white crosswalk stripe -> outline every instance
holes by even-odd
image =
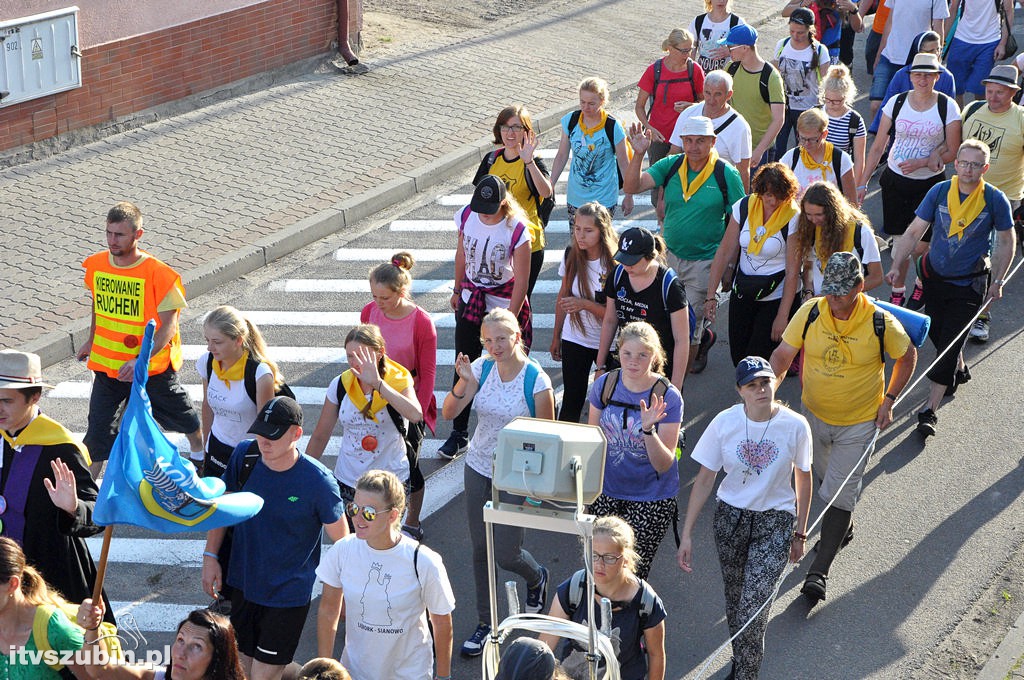
[[[353,327],[360,323],[360,312],[282,311],[254,311],[248,310],[241,313],[260,327],[283,326],[342,327]],[[435,312],[430,315],[438,329],[455,328],[454,315],[450,312]],[[554,322],[554,314],[536,314],[532,316],[533,329],[552,329]]]
[[[345,351],[341,348],[307,347],[290,347],[272,346],[267,348],[267,355],[278,363],[348,364]],[[454,349],[437,349],[436,362],[438,366],[453,366],[456,354]],[[550,352],[539,352],[533,351],[529,356],[546,368],[558,367],[560,364],[551,358]],[[207,348],[202,345],[183,345],[182,350],[184,359],[188,361],[195,361]]]
[[[269,290],[273,292],[298,293],[364,293],[368,295],[370,291],[368,279],[285,279],[269,283]],[[413,279],[411,291],[415,295],[442,294],[447,296],[451,295],[453,283],[451,279]],[[550,280],[537,280],[534,290],[534,295],[553,295],[559,292],[561,281],[548,279]]]
[[[393,255],[396,249],[392,248],[339,248],[334,255],[334,260],[341,262],[372,262],[385,261]],[[407,250],[417,262],[454,262],[456,252],[454,248],[450,249],[421,249],[411,248]],[[564,249],[545,249],[545,264],[558,264],[563,257]]]
[[[454,220],[393,220],[388,227],[391,232],[453,232],[458,230]],[[652,231],[658,231],[658,224],[656,220],[639,220],[622,219],[614,221],[613,227],[620,232],[626,229],[634,227],[642,227]],[[569,234],[568,220],[551,220],[544,230],[546,234]]]
[[[449,194],[441,196],[436,200],[439,206],[462,207],[469,204],[472,197],[471,193],[464,194]],[[643,193],[634,195],[634,205],[638,207],[651,206],[649,193]],[[565,193],[555,194],[556,205],[564,207],[567,203],[567,199]],[[624,195],[619,195],[617,203],[621,206]]]

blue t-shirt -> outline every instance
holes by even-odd
[[[626,388],[620,377],[612,397],[612,401],[636,405],[630,408],[610,404],[602,410],[599,424],[607,440],[607,450],[603,494],[613,498],[632,501],[653,501],[676,497],[679,490],[678,462],[674,461],[669,470],[659,474],[650,463],[644,441],[639,406],[640,400],[649,401],[649,390],[634,393]],[[681,423],[683,404],[681,393],[672,385],[665,394],[666,414],[660,424]],[[590,403],[596,408],[602,408],[601,396],[608,373],[595,380],[589,394]]]
[[[612,602],[612,632],[613,644],[618,651],[617,655],[622,680],[642,680],[647,677],[647,660],[646,653],[641,644],[645,630],[655,627],[666,619],[666,612],[659,596],[655,593],[651,612],[641,620],[641,605],[643,590],[643,584],[630,602]],[[567,638],[559,649],[559,658],[564,667],[572,667],[585,660],[586,644]],[[580,604],[571,613],[569,620],[586,625],[588,609],[586,601],[587,584],[584,579]],[[569,597],[571,578],[558,585],[557,596],[560,605],[567,614],[572,609]],[[595,601],[594,608],[597,628],[601,625],[600,605]]]
[[[256,516],[235,526],[231,556],[226,582],[244,593],[246,600],[268,607],[294,607],[306,605],[310,600],[315,578],[315,569],[320,563],[322,526],[334,523],[344,515],[344,505],[337,482],[331,472],[316,460],[302,454],[292,467],[282,472],[272,471],[259,459],[244,486],[244,491],[254,493],[264,499],[264,506]],[[232,455],[223,477],[228,492],[238,491],[237,479],[244,457],[244,449]]]
[[[1004,193],[993,186],[986,183],[984,192],[985,206],[977,218],[964,230],[962,239],[949,236],[950,218],[947,201],[951,181],[947,180],[931,187],[916,211],[917,216],[932,224],[932,235],[928,259],[932,266],[939,275],[946,277],[964,276],[979,270],[978,261],[990,253],[992,230],[1003,231],[1012,228],[1013,223],[1010,204]],[[954,285],[969,286],[975,281],[971,278],[949,280]],[[968,196],[961,192],[961,202]]]
[[[562,131],[569,137],[571,156],[567,187],[567,203],[578,207],[588,202],[595,201],[610,209],[617,205],[619,191],[617,163],[614,147],[609,144],[608,137],[603,126],[591,135],[584,136],[582,128],[582,118],[570,135],[569,124],[572,113],[568,113],[561,120]],[[614,127],[614,140],[616,147],[625,137],[625,132],[620,122],[616,120]]]

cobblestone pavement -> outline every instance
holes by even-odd
[[[601,75],[618,91],[634,85],[673,24],[685,25],[703,6],[694,0],[677,5],[678,21],[651,21],[651,3],[640,0],[607,0],[570,6],[547,5],[524,19],[502,19],[490,33],[467,32],[446,44],[426,44],[411,52],[376,62],[366,75],[308,74],[254,93],[141,127],[55,156],[0,171],[0,200],[5,246],[0,253],[1,288],[0,345],[37,351],[48,364],[70,355],[87,328],[88,302],[82,283],[81,260],[104,247],[103,215],[117,199],[136,202],[146,215],[143,247],[181,271],[192,296],[357,220],[478,162],[496,112],[511,101],[523,101],[545,127],[575,103],[575,84],[586,75]],[[752,0],[739,11],[754,24],[774,11],[772,2]],[[774,24],[769,37],[772,44],[784,25]]]

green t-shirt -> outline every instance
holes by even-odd
[[[770,104],[765,102],[761,95],[760,86],[760,70],[752,74],[741,66],[733,76],[734,83],[733,96],[730,103],[750,125],[753,149],[758,146],[772,121]],[[786,100],[783,80],[777,69],[772,69],[768,84],[769,102],[785,104]]]
[[[718,186],[713,173],[687,202],[683,200],[681,183],[677,177],[670,178],[665,189],[665,216],[663,234],[669,250],[682,260],[712,260],[724,234],[731,206],[745,195],[740,174],[730,163],[724,162],[729,205],[724,205],[721,190]],[[647,170],[657,186],[661,187],[677,156],[673,155],[660,160]],[[700,173],[690,170],[686,165],[688,184]]]
[[[34,664],[31,656],[41,654],[33,634],[29,638],[23,649],[24,651],[11,656],[4,654],[0,655],[0,677],[9,680],[60,680],[60,673],[51,669],[41,658]],[[84,645],[83,630],[70,621],[64,613],[57,608],[50,617],[47,629],[49,644],[49,648],[58,652],[80,650]]]

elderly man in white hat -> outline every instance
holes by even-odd
[[[629,138],[635,152],[624,178],[624,190],[630,193],[646,191],[658,186],[664,188],[665,214],[663,233],[669,251],[668,262],[684,282],[688,303],[696,314],[697,322],[692,332],[689,357],[690,365],[689,372],[699,373],[706,367],[708,351],[717,339],[714,330],[704,327],[702,311],[706,299],[713,299],[714,291],[707,291],[711,262],[724,235],[731,206],[745,195],[742,178],[735,167],[720,159],[715,147],[716,135],[712,120],[704,116],[696,116],[687,120],[680,132],[683,154],[668,156],[641,173],[642,156],[650,144],[650,134],[639,125],[632,125]]]
[[[41,412],[38,405],[44,387],[53,387],[42,381],[39,357],[34,354],[2,349],[0,353],[0,435],[2,439],[2,465],[0,469],[0,535],[20,543],[28,561],[38,568],[48,583],[73,602],[79,603],[91,595],[96,576],[96,569],[84,539],[102,530],[92,523],[92,513],[98,490],[88,468],[89,461],[86,449],[64,427]]]
[[[973,139],[986,143],[990,149],[989,169],[985,175],[985,181],[1003,192],[1010,202],[1013,214],[1018,216],[1024,194],[1024,108],[1012,101],[1019,89],[1017,68],[1011,64],[994,66],[987,78],[983,79],[985,98],[967,104],[962,115],[964,140]],[[990,312],[984,312],[970,330],[970,337],[973,342],[984,343],[989,339]],[[1022,234],[1018,231],[1018,241]]]

